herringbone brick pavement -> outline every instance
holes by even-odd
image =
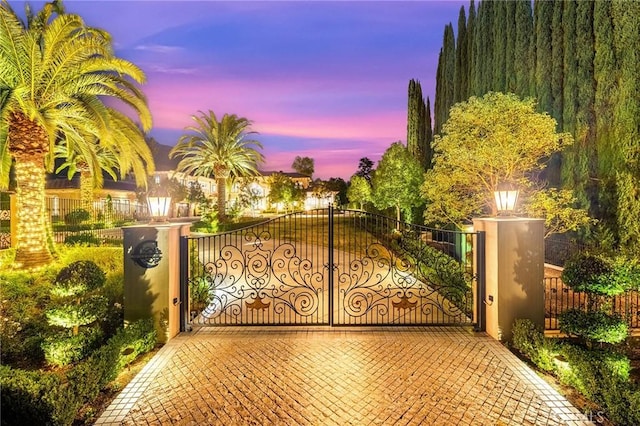
[[[166,345],[152,362],[124,390],[99,420],[97,424],[158,425],[432,425],[533,425],[590,424],[585,417],[505,348],[482,333],[477,334],[461,328],[382,328],[352,329],[315,327],[302,329],[245,328],[201,329],[190,334],[183,334]]]

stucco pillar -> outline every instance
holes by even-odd
[[[527,218],[480,218],[473,220],[474,231],[485,231],[486,285],[484,294],[486,311],[486,333],[498,340],[510,340],[512,336],[512,327],[515,319],[526,318],[543,328],[544,319],[544,220]]]
[[[180,264],[179,241],[181,235],[189,235],[190,223],[160,223],[158,224],[140,225],[124,227],[124,316],[125,324],[144,318],[153,318],[158,335],[158,341],[164,343],[179,333],[180,324]]]
[[[15,193],[11,193],[10,196],[10,235],[11,247],[13,248],[17,247],[17,234],[18,222],[17,201],[17,197]]]

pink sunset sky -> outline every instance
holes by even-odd
[[[150,133],[161,144],[174,145],[194,114],[211,109],[220,117],[227,112],[251,119],[257,138],[264,146],[266,162],[261,169],[289,171],[295,156],[309,156],[315,160],[315,178],[343,177],[346,181],[356,171],[360,157],[368,157],[376,163],[392,142],[406,139],[407,89],[410,78],[420,79],[425,97],[429,96],[433,104],[437,63],[444,26],[457,20],[460,7],[468,9],[469,1],[319,1],[251,1],[64,1],[67,12],[80,14],[89,25],[103,28],[112,34],[117,54],[133,62],[145,71],[148,81],[143,87],[153,115],[154,126]],[[16,11],[23,8],[23,2],[11,1]],[[44,2],[31,2],[38,10]]]

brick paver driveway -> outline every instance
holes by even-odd
[[[225,425],[370,425],[422,424],[429,425],[530,425],[591,424],[577,410],[499,343],[480,333],[476,334],[463,328],[322,328],[229,327],[198,330],[180,335],[167,344],[121,393],[96,424],[159,425],[169,424],[190,425],[220,424]]]

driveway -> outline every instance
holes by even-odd
[[[291,327],[226,327],[222,328],[202,328],[180,335],[166,344],[113,402],[95,424],[156,425],[416,425],[577,425],[592,424],[575,408],[501,344],[482,333],[475,333],[465,327],[369,327],[365,328]]]

